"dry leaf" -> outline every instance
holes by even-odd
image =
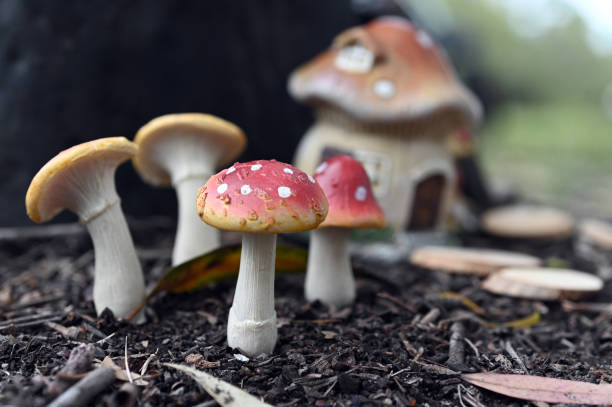
[[[131,382],[126,371],[115,364],[113,360],[107,355],[100,364],[100,366],[104,366],[113,369],[115,373],[115,377],[119,380],[127,382]],[[131,376],[134,384],[141,386],[145,386],[149,383],[141,379],[141,375],[137,374],[138,373],[131,372]]]
[[[598,384],[537,376],[510,374],[483,373],[461,375],[462,379],[474,385],[508,396],[520,399],[553,403],[583,404],[590,405],[612,405],[612,384]]]
[[[126,319],[130,320],[145,306],[149,299],[160,292],[166,291],[174,293],[189,292],[219,281],[237,276],[239,268],[241,252],[241,245],[233,245],[217,249],[172,268],[167,272],[137,308],[130,313]],[[276,272],[304,272],[306,268],[307,256],[307,251],[302,248],[278,244],[276,256]]]
[[[181,371],[189,375],[201,385],[203,389],[223,407],[271,407],[271,406],[237,387],[206,373],[190,367],[176,364],[164,363],[164,365]]]

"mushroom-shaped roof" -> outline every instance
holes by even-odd
[[[347,155],[338,155],[322,163],[315,171],[314,178],[318,182],[325,193],[329,203],[329,211],[325,220],[319,227],[328,227],[333,226],[355,228],[375,227],[380,228],[384,227],[386,223],[384,214],[377,202],[372,190],[368,176],[361,164],[355,159]]]
[[[337,36],[330,48],[293,72],[289,80],[289,92],[295,99],[315,105],[330,105],[363,122],[393,122],[410,120],[427,115],[443,109],[452,109],[463,113],[469,121],[476,122],[481,118],[481,107],[479,101],[458,79],[444,53],[425,32],[412,26],[407,20],[397,17],[381,17],[367,24],[349,29]]]
[[[200,190],[197,197],[197,207],[199,216],[207,223],[220,229],[248,232],[270,233],[299,232],[316,228],[327,215],[328,203],[324,193],[314,178],[290,165],[273,160],[258,160],[245,163],[238,163],[212,176]]]
[[[91,189],[98,189],[112,188],[107,191],[100,191],[104,196],[113,199],[116,195],[114,191],[114,182],[110,182],[108,187],[98,181],[108,174],[112,177],[117,166],[135,155],[137,151],[137,145],[122,137],[112,137],[94,140],[74,146],[61,152],[44,165],[38,172],[33,179],[26,194],[26,210],[29,217],[35,222],[39,223],[48,221],[64,209],[70,209],[84,218],[89,218],[82,210],[93,212],[95,208],[86,206],[105,205],[105,202],[86,202],[94,198],[83,193],[85,187],[79,187],[76,178],[88,177],[90,173],[98,179],[89,182]],[[81,181],[87,185],[86,180]]]
[[[164,186],[170,184],[174,178],[183,174],[171,174],[171,169],[177,165],[168,160],[182,161],[178,167],[186,171],[191,171],[185,167],[185,161],[190,159],[189,153],[198,154],[197,141],[201,140],[205,149],[214,151],[215,158],[213,163],[201,163],[208,167],[215,168],[236,158],[242,151],[246,144],[246,139],[242,130],[232,123],[212,115],[197,113],[167,114],[156,118],[139,129],[133,141],[139,145],[139,154],[133,159],[135,168],[146,181],[154,185]],[[197,164],[198,160],[203,161],[203,157],[196,156],[192,161]],[[179,151],[183,145],[188,151]],[[162,143],[166,143],[163,149],[159,148]]]

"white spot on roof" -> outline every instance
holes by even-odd
[[[308,175],[308,178],[310,182],[314,184],[315,183],[316,183],[315,179],[310,175]]]
[[[374,87],[373,89],[375,94],[382,99],[389,99],[394,96],[395,92],[395,87],[394,83],[390,80],[386,79],[379,79],[374,83]]]
[[[315,171],[315,174],[319,174],[323,172],[328,166],[327,162],[324,162],[318,166]]]
[[[283,172],[289,174],[293,174],[293,170],[292,170],[289,168],[285,168],[284,167]]]
[[[217,193],[222,194],[226,192],[228,188],[228,186],[225,182],[217,187]]]
[[[282,187],[278,187],[278,195],[282,198],[288,198],[290,195],[291,197],[291,190],[290,188],[285,186],[280,186]]]
[[[257,171],[261,169],[262,167],[262,165],[260,164],[255,164],[251,166],[251,170],[253,171]]]
[[[242,195],[247,195],[251,193],[252,192],[252,188],[248,184],[244,184],[243,186],[242,184],[241,191],[240,189]]]
[[[233,166],[232,166],[228,168],[226,172],[226,176],[228,174],[230,174],[236,170],[237,169]]]
[[[355,191],[354,195],[356,200],[359,201],[363,201],[366,199],[367,195],[367,189],[363,186],[359,186]]]
[[[419,44],[424,48],[429,48],[433,47],[434,43],[431,37],[426,32],[422,30],[418,30],[416,35],[416,39]]]

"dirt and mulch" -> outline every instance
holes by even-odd
[[[461,372],[498,372],[528,374],[594,382],[612,382],[612,311],[587,305],[583,311],[567,311],[560,303],[504,298],[480,290],[478,277],[452,275],[416,268],[405,262],[393,264],[359,261],[357,302],[351,308],[331,309],[319,303],[309,303],[303,299],[303,275],[278,275],[276,279],[276,304],[280,338],[273,354],[249,360],[228,347],[225,339],[226,321],[235,281],[225,281],[190,294],[162,294],[153,299],[147,310],[148,323],[136,326],[115,320],[108,312],[96,318],[91,298],[94,257],[89,237],[76,226],[27,233],[20,231],[0,237],[0,405],[43,406],[106,358],[123,370],[127,364],[134,383],[117,379],[92,400],[91,405],[110,406],[217,405],[190,377],[164,366],[164,362],[188,364],[234,384],[276,406],[522,406],[531,404],[471,386],[460,379]],[[168,268],[174,227],[168,220],[154,219],[131,225],[149,285],[155,283]],[[550,259],[555,263],[595,272],[596,265],[575,255],[573,242],[525,243],[495,240],[481,235],[459,236],[463,244],[510,249],[514,248]],[[87,343],[87,358],[80,368],[67,364],[72,350]],[[612,284],[608,283],[602,292],[587,300],[591,302],[611,302]]]

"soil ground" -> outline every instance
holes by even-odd
[[[276,279],[276,306],[279,323],[279,339],[273,355],[244,361],[226,344],[225,329],[235,281],[225,281],[193,293],[177,295],[160,294],[148,305],[146,325],[134,326],[116,320],[108,313],[96,318],[91,299],[94,254],[88,236],[76,226],[57,231],[54,236],[29,236],[19,230],[13,238],[0,238],[0,405],[42,406],[54,399],[54,377],[67,362],[70,351],[82,343],[94,344],[95,360],[110,356],[117,366],[123,366],[126,342],[130,372],[137,373],[149,359],[144,378],[136,382],[138,404],[143,406],[190,405],[212,406],[216,404],[190,377],[163,366],[161,362],[190,363],[278,406],[458,406],[522,406],[531,404],[474,387],[460,380],[460,372],[514,372],[594,382],[612,382],[612,313],[589,310],[566,312],[560,303],[523,300],[493,295],[479,289],[479,278],[419,269],[405,262],[391,265],[358,261],[358,298],[353,307],[335,310],[318,303],[309,303],[302,298],[303,275],[278,275]],[[168,268],[173,232],[173,223],[160,218],[131,225],[149,286],[155,283]],[[554,263],[596,272],[596,265],[575,255],[573,242],[525,243],[498,240],[482,235],[458,236],[463,245],[521,250],[550,260]],[[93,400],[91,405],[127,405],[134,395],[118,380]],[[542,321],[525,328],[506,327],[502,323],[521,319],[539,314]],[[588,302],[609,302],[612,297],[611,283]],[[480,307],[468,306],[468,301],[439,295],[445,292],[459,293]],[[452,333],[461,338],[458,345],[450,347]]]

